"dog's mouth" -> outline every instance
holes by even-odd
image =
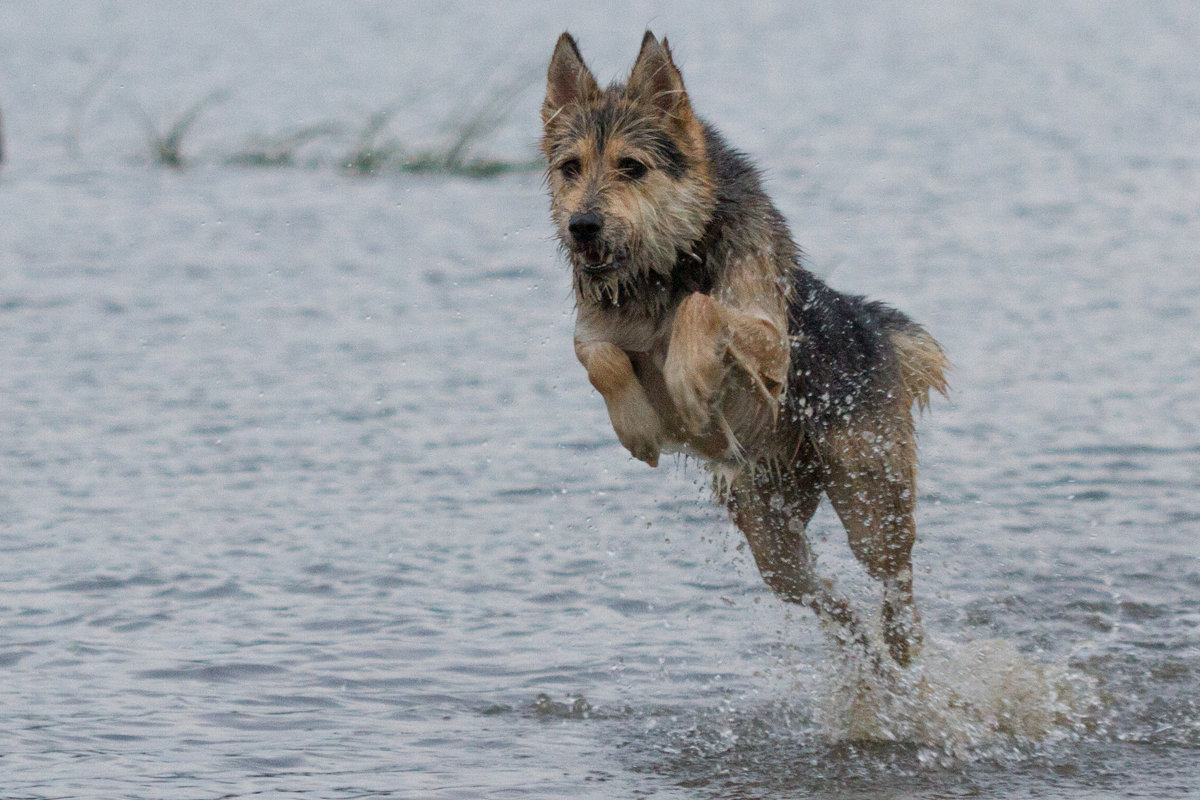
[[[629,260],[621,248],[611,249],[607,247],[584,246],[575,249],[574,260],[582,274],[590,278],[596,279],[605,277],[619,270]]]
[[[619,267],[621,263],[614,255],[607,258],[594,261],[585,260],[581,260],[579,265],[582,272],[587,275],[594,277],[599,277],[607,275],[614,271]]]

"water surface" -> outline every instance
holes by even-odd
[[[1003,4],[910,10],[841,3],[727,8],[633,2],[612,6],[210,3],[191,9],[48,2],[0,9],[0,96],[8,159],[0,170],[0,549],[0,794],[16,797],[661,798],[1190,796],[1200,779],[1200,377],[1200,273],[1195,220],[1200,208],[1200,16],[1190,4]],[[624,454],[572,353],[569,285],[552,243],[539,176],[346,175],[337,165],[373,112],[396,107],[385,136],[418,148],[437,145],[453,115],[541,69],[560,30],[569,26],[600,76],[628,69],[645,25],[670,38],[697,108],[760,162],[814,269],[839,289],[887,299],[927,325],[952,355],[954,393],[923,419],[917,586],[932,642],[900,696],[873,694],[825,644],[811,616],[784,608],[764,589],[697,467],[668,462],[654,471]],[[540,90],[535,78],[478,154],[516,162],[532,158]],[[151,164],[140,109],[161,128],[211,92],[223,91],[186,138],[182,172]],[[345,131],[310,143],[289,168],[228,164],[256,138],[333,121]],[[874,590],[852,564],[834,515],[824,507],[811,527],[826,570],[867,609]]]

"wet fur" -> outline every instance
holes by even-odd
[[[572,269],[576,308],[575,351],[604,400],[620,442],[636,457],[656,467],[661,452],[683,452],[700,457],[713,471],[718,496],[746,536],[765,582],[784,599],[807,605],[839,628],[843,637],[869,647],[866,627],[827,582],[819,580],[803,530],[825,493],[846,527],[852,551],[884,588],[883,629],[891,658],[905,665],[919,646],[919,624],[912,593],[911,556],[917,461],[912,408],[925,408],[931,389],[944,393],[946,360],[940,347],[926,331],[893,307],[833,291],[805,269],[783,218],[765,193],[756,167],[694,113],[667,44],[647,32],[628,82],[600,89],[569,34],[560,37],[548,73],[542,144],[557,234]],[[584,218],[600,224],[596,235],[580,233]]]

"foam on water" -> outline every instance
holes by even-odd
[[[1102,702],[1093,680],[1063,664],[1043,663],[1023,655],[1012,642],[1000,638],[957,643],[927,639],[921,654],[906,670],[889,662],[882,673],[862,654],[840,649],[831,656],[816,719],[828,736],[836,740],[906,742],[928,748],[928,757],[973,758],[1002,748],[1038,744],[1078,735],[1088,728]]]

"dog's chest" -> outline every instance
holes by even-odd
[[[586,341],[603,341],[610,342],[626,352],[635,353],[658,353],[659,368],[665,356],[669,340],[673,315],[647,315],[626,313],[621,308],[581,310],[577,317],[576,335]]]

